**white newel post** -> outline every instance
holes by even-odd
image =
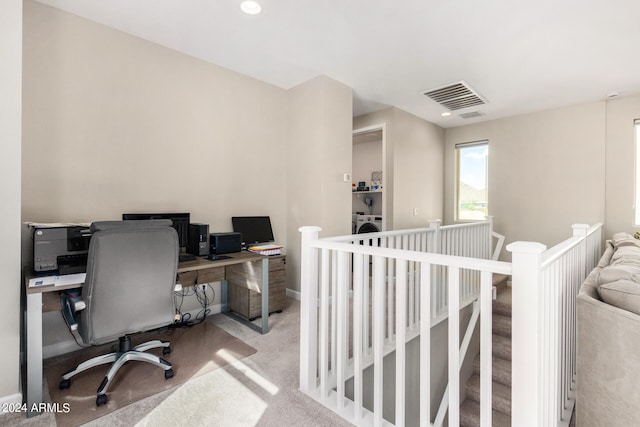
[[[542,373],[541,335],[542,331],[541,289],[542,275],[541,271],[542,253],[547,249],[543,244],[531,242],[515,242],[507,245],[507,250],[512,252],[512,419],[512,425],[521,427],[528,426],[543,427],[542,389],[544,380]]]
[[[300,316],[300,390],[307,393],[317,386],[316,382],[317,366],[317,316],[318,284],[318,249],[311,247],[311,243],[318,240],[321,227],[311,226],[305,226],[298,228],[302,235],[301,239],[301,268],[300,289],[301,293]]]

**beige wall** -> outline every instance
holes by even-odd
[[[351,133],[352,89],[327,77],[319,77],[289,90],[289,128],[287,150],[287,173],[288,177],[287,202],[289,208],[287,253],[300,253],[300,238],[299,227],[307,225],[320,226],[322,237],[350,234],[351,200],[351,182],[343,181],[343,175],[351,171]],[[287,259],[288,289],[299,291],[300,266],[298,257],[291,259]]]
[[[394,109],[394,209],[394,229],[403,229],[428,226],[428,221],[434,219],[441,219],[443,215],[443,197],[444,177],[443,173],[444,145],[444,129],[416,117],[399,109]],[[417,214],[413,213],[417,208]]]
[[[551,246],[570,236],[572,224],[603,222],[605,214],[605,102],[586,104],[449,129],[446,130],[445,181],[445,220],[449,223],[453,222],[454,209],[455,161],[455,144],[486,139],[489,143],[489,214],[495,216],[495,229],[506,236],[506,243],[519,240],[536,241]]]
[[[231,215],[271,215],[276,239],[286,243],[286,170],[287,100],[286,91],[35,2],[25,3],[24,78],[23,219],[30,221],[88,221],[119,218],[124,211],[189,211],[194,222],[209,223],[211,231],[231,231]]]
[[[396,108],[392,108],[354,118],[354,129],[386,123],[386,167],[383,186],[385,192],[387,209],[385,213],[387,229],[401,229],[426,226],[429,220],[443,218],[443,186],[444,130],[437,126]],[[418,215],[413,214],[415,207]]]
[[[634,119],[640,119],[640,96],[627,97],[607,101],[606,114],[606,220],[605,235],[609,238],[616,232],[623,231],[633,233],[638,229],[633,227],[634,217],[635,180],[634,171],[635,148]]]
[[[21,133],[21,110],[22,26],[22,0],[10,0],[3,3],[0,15],[0,91],[0,142],[0,169],[2,173],[0,184],[0,224],[0,270],[2,274],[0,284],[2,297],[0,301],[0,340],[2,347],[0,354],[0,403],[16,403],[20,401],[19,389],[20,309],[20,159]]]

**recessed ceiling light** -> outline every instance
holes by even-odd
[[[241,2],[240,7],[243,12],[250,15],[256,15],[260,13],[261,11],[261,7],[259,3],[255,1],[251,0],[246,0]]]
[[[447,117],[452,115],[452,113],[450,112],[442,112],[441,115],[443,117]]]

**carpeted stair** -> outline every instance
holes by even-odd
[[[492,383],[492,425],[498,427],[511,427],[511,288],[506,286],[508,277],[504,276],[494,275],[494,285],[497,289],[497,297],[493,302],[493,323],[492,328],[493,332]],[[478,355],[474,361],[474,372],[466,385],[466,398],[463,402],[460,409],[460,426],[465,427],[475,427],[480,425],[480,356]]]

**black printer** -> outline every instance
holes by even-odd
[[[56,272],[61,275],[85,272],[91,232],[89,226],[75,225],[50,225],[43,224],[32,226],[33,252],[33,268],[36,273]]]

